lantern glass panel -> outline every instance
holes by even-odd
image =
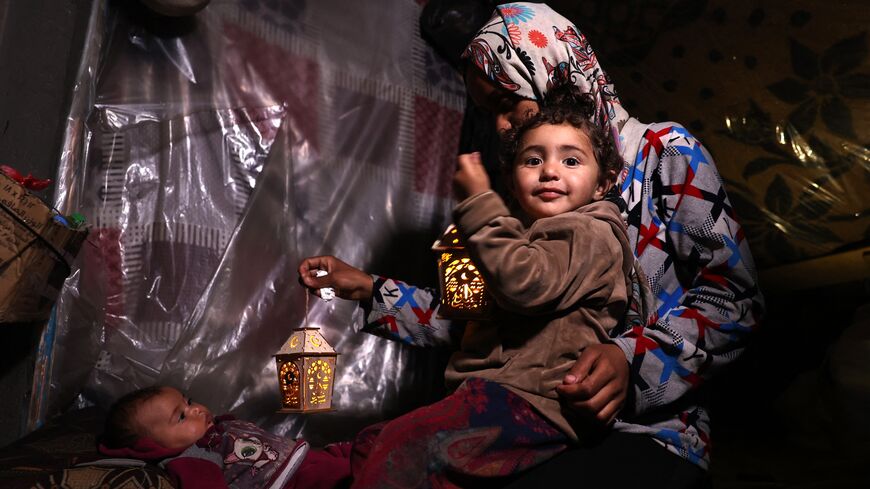
[[[445,262],[444,270],[445,296],[448,305],[454,308],[471,310],[482,309],[486,304],[486,300],[484,283],[479,271],[470,258],[456,255],[449,257],[451,259]]]
[[[439,317],[453,319],[485,319],[489,317],[489,311],[491,307],[491,299],[487,290],[484,279],[479,270],[470,257],[455,226],[451,225],[431,247],[438,254],[439,282],[441,293],[441,306],[439,310]]]
[[[279,379],[282,396],[282,407],[286,409],[297,409],[301,408],[300,384],[300,374],[298,366],[294,363],[290,361],[284,361],[278,360],[279,366]]]
[[[318,358],[313,360],[307,368],[306,373],[308,404],[313,408],[320,407],[324,407],[329,399],[332,386],[332,381],[333,369],[326,360]]]

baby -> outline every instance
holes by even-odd
[[[287,439],[268,432],[249,422],[238,420],[229,415],[214,417],[209,409],[170,387],[154,386],[129,393],[118,400],[109,410],[103,435],[98,448],[104,455],[132,458],[157,463],[167,471],[180,488],[260,488],[279,489],[300,486],[299,477],[338,480],[342,477],[341,460],[348,459],[343,446],[337,445],[309,454],[309,444],[302,440]],[[330,476],[325,478],[313,473],[318,471],[315,465],[323,466],[323,457],[330,459]],[[346,467],[344,476],[350,470]]]

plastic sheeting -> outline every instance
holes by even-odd
[[[366,424],[432,399],[441,392],[443,352],[416,352],[394,342],[354,332],[356,304],[340,300],[326,303],[312,297],[307,323],[318,326],[340,354],[334,393],[335,412],[315,415],[274,415],[280,405],[273,356],[293,329],[306,322],[305,294],[295,274],[301,257],[330,253],[364,269],[434,283],[435,264],[428,247],[447,222],[451,205],[449,189],[464,101],[461,79],[425,45],[418,33],[419,4],[409,1],[382,2],[380,6],[332,1],[306,2],[215,2],[191,19],[155,19],[131,3],[96,2],[91,20],[91,30],[76,88],[59,175],[57,207],[87,215],[93,231],[58,302],[53,350],[35,416],[43,419],[73,404],[107,404],[127,391],[156,383],[177,386],[216,412],[228,412],[316,442],[345,438]]]
[[[55,205],[66,213],[77,209],[89,218],[94,230],[59,301],[56,320],[45,334],[31,420],[43,418],[76,403],[103,404],[132,388],[157,382],[175,384],[217,411],[227,411],[320,441],[345,437],[368,422],[387,417],[437,396],[441,383],[440,352],[411,352],[399,344],[353,332],[355,304],[312,300],[308,317],[340,351],[335,413],[310,416],[272,416],[279,401],[271,357],[292,329],[305,323],[304,293],[296,282],[296,265],[303,256],[331,253],[364,270],[402,278],[418,285],[434,284],[434,264],[427,248],[448,220],[450,180],[465,98],[459,77],[418,36],[420,2],[393,0],[356,4],[336,0],[288,2],[264,0],[216,1],[193,18],[154,21],[131,2],[96,1],[66,134]],[[583,26],[613,78],[628,112],[644,121],[677,120],[701,139],[714,155],[759,266],[766,268],[853,247],[870,237],[867,191],[870,162],[867,147],[868,119],[866,8],[854,0],[827,9],[805,0],[769,7],[721,1],[702,2],[691,8],[681,1],[645,2],[628,9],[601,2],[554,1],[550,4]]]
[[[594,47],[599,60],[613,80],[625,108],[642,122],[671,120],[681,123],[709,149],[723,178],[732,205],[750,243],[755,262],[761,270],[854,248],[870,241],[870,52],[867,33],[870,11],[862,0],[845,0],[833,3],[808,0],[752,2],[717,0],[690,2],[675,0],[621,2],[549,0],[551,7],[576,21]]]

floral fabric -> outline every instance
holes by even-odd
[[[495,382],[473,378],[464,382],[453,394],[438,402],[418,409],[389,422],[377,424],[363,430],[355,439],[351,456],[354,489],[368,488],[477,487],[487,479],[514,475],[541,463],[566,449],[569,442],[567,437],[537,413],[528,402]]]
[[[628,119],[628,114],[623,108],[609,77],[599,64],[596,56],[584,35],[572,23],[543,4],[514,3],[498,6],[493,17],[478,33],[466,49],[463,57],[476,66],[493,82],[520,97],[540,101],[551,88],[570,82],[594,97],[596,109],[593,118],[602,128],[610,128],[616,141],[620,126]]]

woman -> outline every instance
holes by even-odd
[[[597,443],[566,452],[516,482],[536,486],[548,478],[561,482],[571,475],[600,487],[694,487],[702,480],[709,463],[709,416],[698,403],[698,387],[739,355],[763,311],[763,301],[757,287],[753,261],[710,154],[681,125],[671,122],[644,124],[629,116],[620,104],[614,88],[582,33],[569,21],[543,4],[514,3],[500,6],[465,50],[467,91],[476,105],[492,113],[497,130],[505,131],[538,110],[550,88],[571,82],[596,100],[593,122],[612,132],[625,164],[618,183],[627,211],[628,234],[653,293],[652,316],[646,321],[631,321],[613,337],[613,343],[587,347],[559,389],[565,403],[592,425],[612,426]],[[298,272],[308,288],[334,287],[339,297],[360,301],[367,314],[364,330],[422,346],[450,342],[452,324],[436,319],[437,298],[431,291],[415,288],[391,279],[368,275],[330,256],[304,259]],[[315,279],[310,270],[326,269],[330,275]],[[608,470],[623,466],[630,470]]]

